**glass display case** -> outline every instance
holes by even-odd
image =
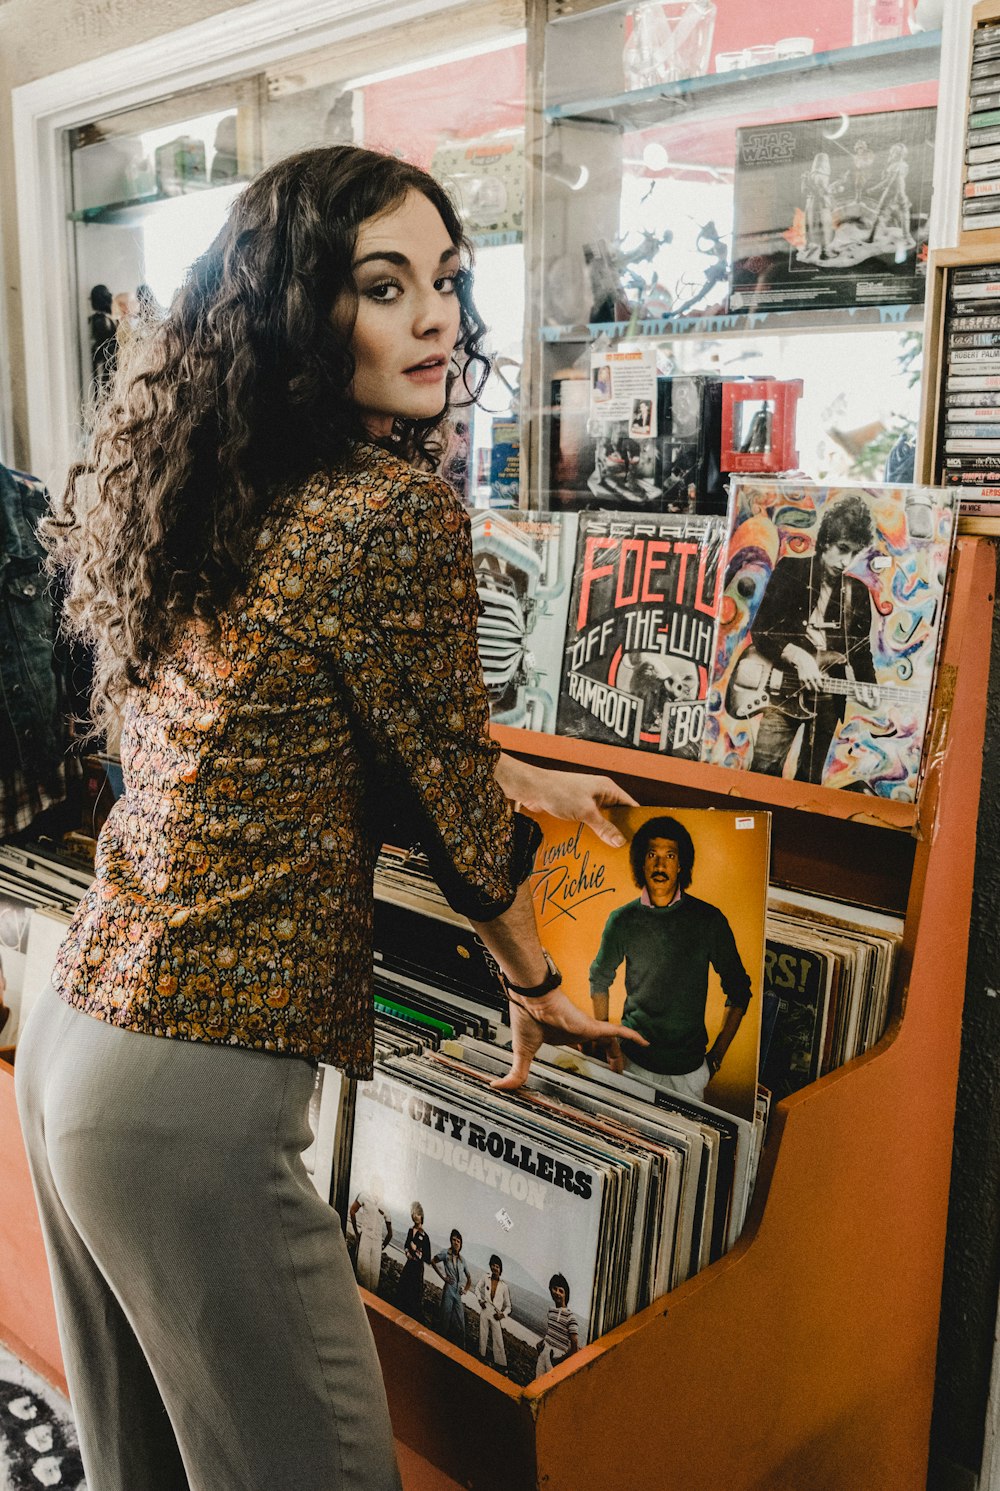
[[[722,512],[729,473],[799,470],[816,480],[913,480],[940,48],[934,5],[851,0],[804,8],[794,0],[749,0],[737,6],[706,0],[639,4],[624,2],[555,15],[546,28],[539,216],[542,228],[536,290],[540,313],[537,387],[533,391],[533,488],[542,507]]]
[[[441,464],[472,506],[722,510],[730,472],[796,470],[818,480],[908,479],[919,412],[924,284],[940,59],[939,0],[838,0],[805,9],[794,0],[679,0],[588,5],[585,0],[538,0],[526,31],[524,7],[486,0],[261,63],[218,82],[84,122],[64,131],[77,414],[81,431],[137,314],[167,304],[190,264],[216,234],[233,197],[254,170],[297,148],[345,140],[397,151],[429,168],[454,191],[476,248],[476,292],[495,366],[481,406],[455,412]]]
[[[76,363],[81,427],[85,427],[138,316],[159,314],[177,291],[191,263],[214,239],[237,192],[258,169],[297,149],[345,141],[396,152],[430,170],[452,190],[476,250],[476,300],[488,327],[494,369],[479,406],[457,410],[442,440],[441,467],[472,505],[518,502],[518,400],[524,315],[524,176],[525,60],[523,13],[516,7],[486,5],[423,21],[312,50],[209,88],[184,90],[167,99],[78,125],[64,133],[69,218],[72,235],[72,299],[76,315]]]

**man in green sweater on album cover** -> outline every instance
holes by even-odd
[[[666,816],[649,819],[636,833],[629,848],[632,874],[641,896],[610,913],[589,977],[595,1018],[608,1019],[609,990],[624,958],[626,997],[621,1023],[640,1032],[650,1043],[623,1056],[617,1040],[610,1044],[609,1065],[679,1095],[701,1100],[708,1082],[719,1070],[751,998],[751,986],[726,917],[718,908],[688,894],[696,854],[690,834],[678,820]],[[718,973],[727,1002],[725,1020],[710,1049],[705,1021],[709,965]]]

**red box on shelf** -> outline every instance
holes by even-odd
[[[723,383],[721,471],[725,472],[774,473],[792,471],[798,467],[798,452],[795,446],[795,429],[797,402],[803,391],[802,380],[756,379]]]

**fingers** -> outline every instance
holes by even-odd
[[[605,843],[612,848],[620,848],[626,843],[626,839],[619,829],[596,808],[585,815],[583,820],[590,829]]]
[[[622,848],[627,842],[625,836],[615,824],[608,819],[601,809],[616,806],[638,806],[634,798],[609,777],[597,777],[592,779],[592,802],[582,816],[582,821],[605,843],[612,848]]]
[[[508,1074],[501,1078],[493,1079],[488,1085],[495,1090],[513,1090],[523,1086],[530,1072],[530,1058],[522,1063],[516,1061]]]
[[[635,807],[639,806],[638,802],[616,782],[606,776],[598,779],[602,805],[607,806],[623,805]]]
[[[515,1044],[511,1068],[504,1077],[492,1080],[489,1086],[498,1090],[511,1090],[521,1087],[529,1076],[533,1052],[530,1048],[522,1047]]]
[[[602,1033],[606,1036],[610,1035],[618,1039],[626,1039],[638,1045],[645,1047],[649,1045],[648,1040],[633,1029],[620,1025],[608,1025]]]

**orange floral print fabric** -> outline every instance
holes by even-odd
[[[274,500],[261,529],[249,584],[212,634],[192,623],[147,688],[132,692],[121,745],[126,788],[99,837],[96,880],[79,907],[57,960],[54,982],[68,1003],[125,1029],[297,1055],[332,1062],[356,1077],[370,1074],[373,1053],[372,888],[375,857],[390,824],[393,839],[423,844],[450,904],[473,919],[488,920],[507,908],[530,867],[538,835],[534,823],[514,813],[493,779],[498,750],[488,736],[488,709],[476,644],[477,602],[467,515],[449,485],[367,445],[347,469],[320,475]]]

